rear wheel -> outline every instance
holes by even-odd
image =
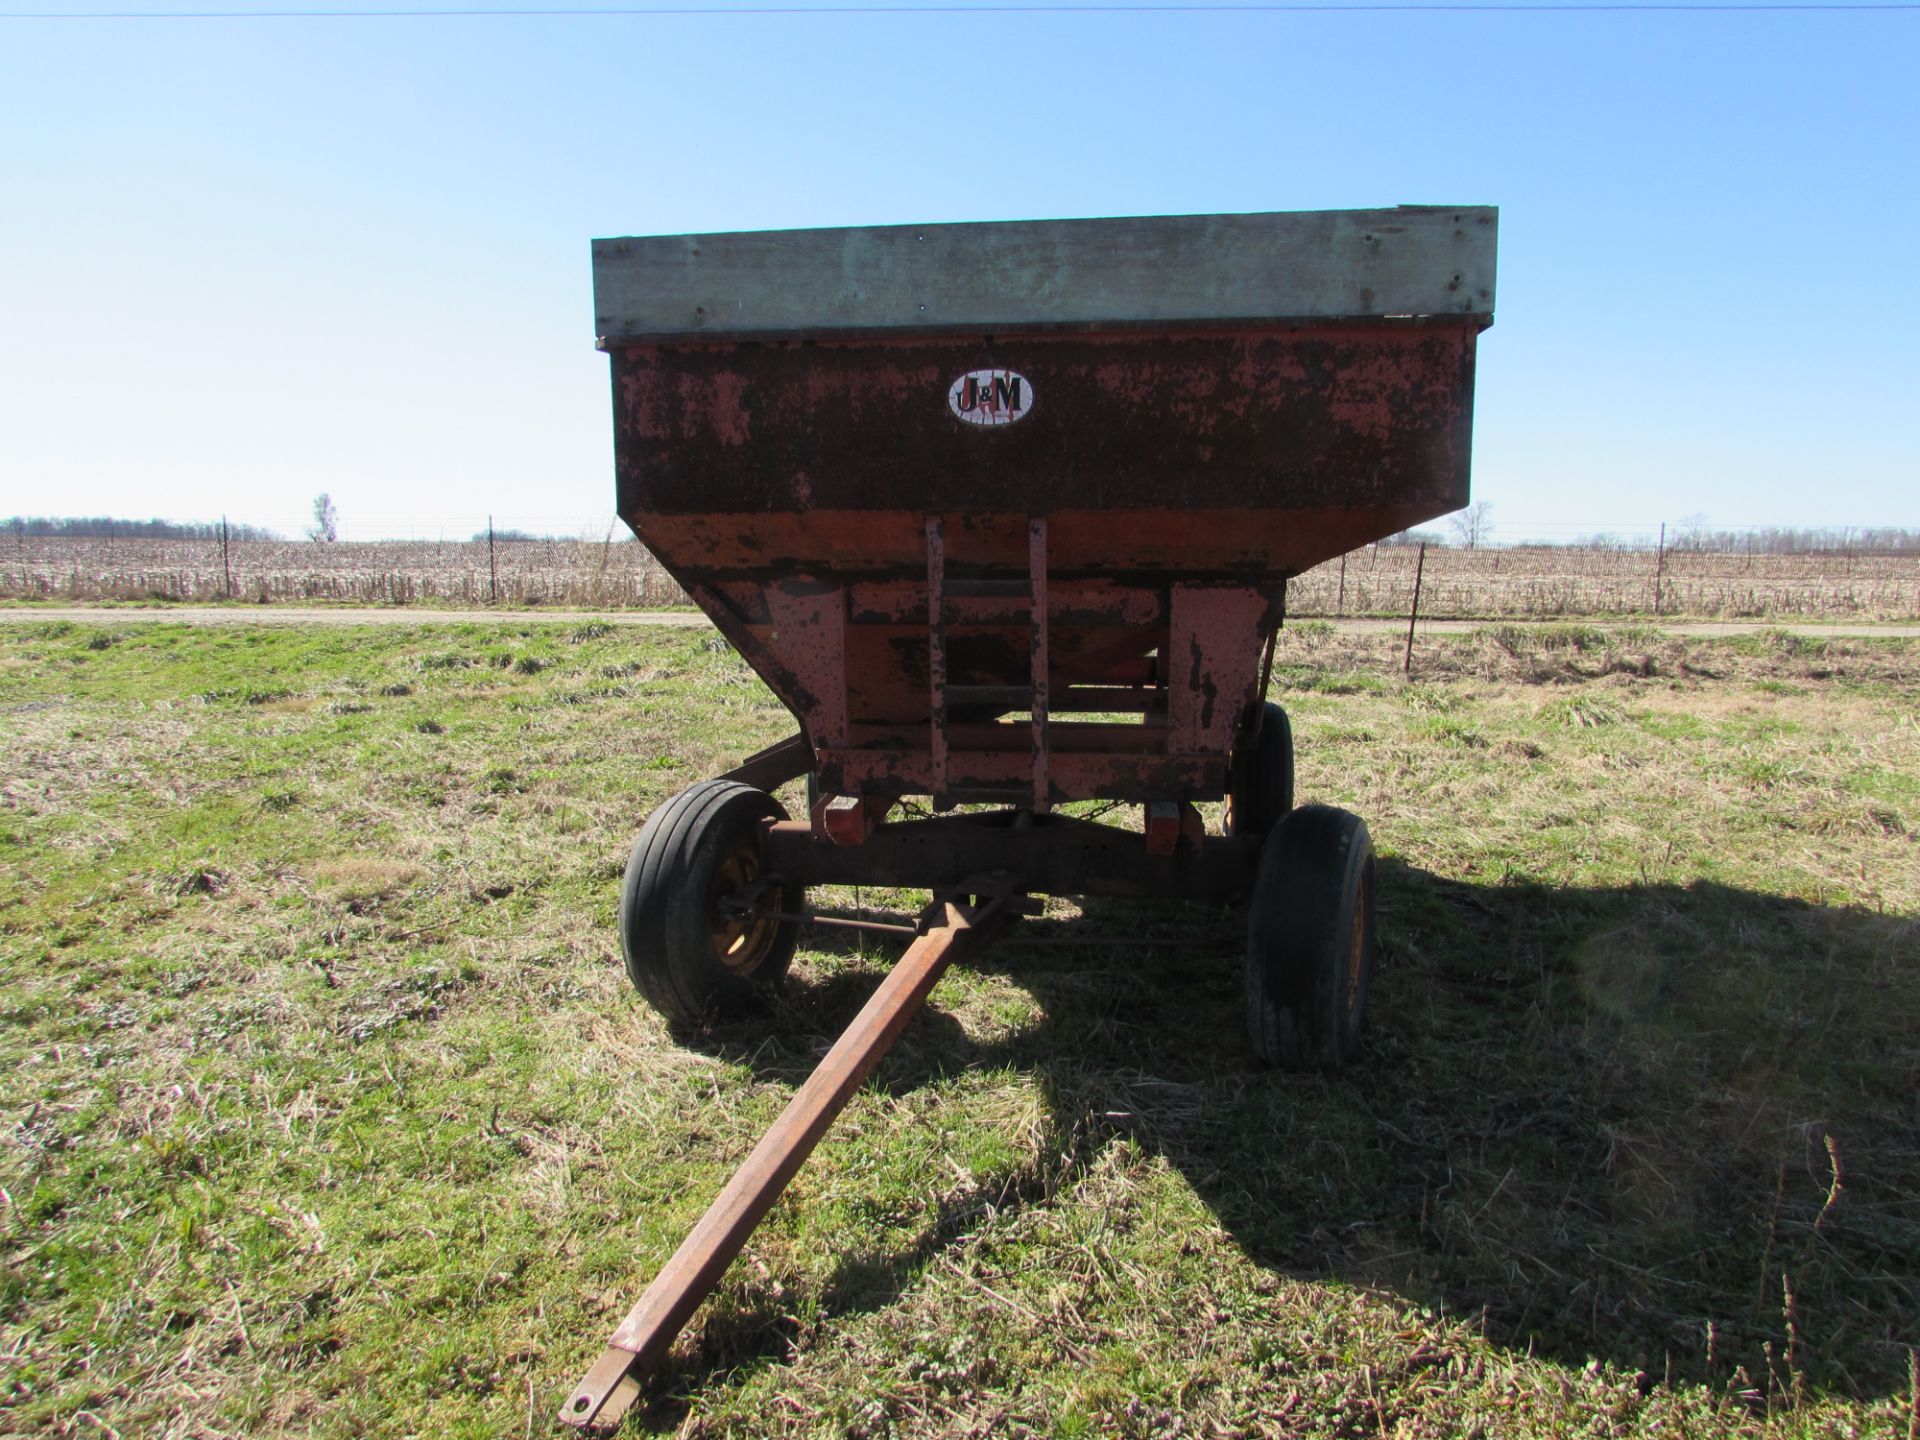
[[[672,1023],[689,1026],[717,1013],[737,1012],[779,981],[790,964],[798,925],[773,918],[800,900],[780,885],[764,885],[760,821],[787,818],[783,807],[768,793],[729,780],[699,783],[675,797],[648,819],[635,842],[623,884],[618,924],[628,978],[648,1003]]]
[[[1359,1047],[1374,960],[1374,857],[1368,830],[1359,817],[1333,807],[1312,804],[1292,812],[1277,823],[1264,843],[1250,917],[1247,974],[1248,1026],[1254,1051],[1265,1062],[1292,1070],[1337,1069],[1348,1061]]]
[[[1294,759],[1290,723],[1284,708],[1274,702],[1265,702],[1257,735],[1242,740],[1233,762],[1226,826],[1228,835],[1262,837],[1294,806]]]

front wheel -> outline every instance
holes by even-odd
[[[619,924],[626,969],[631,982],[649,1004],[673,1025],[693,1025],[715,1014],[739,1011],[780,980],[791,961],[797,934],[797,923],[775,918],[788,908],[786,886],[763,884],[761,820],[787,818],[783,807],[768,793],[733,781],[715,780],[699,783],[673,798],[646,821],[633,847],[622,889]]]
[[[1263,846],[1250,916],[1247,973],[1248,1026],[1253,1049],[1265,1062],[1291,1070],[1337,1069],[1353,1057],[1360,1041],[1375,955],[1374,855],[1367,827],[1357,816],[1330,806],[1310,805],[1288,813],[1274,826]]]

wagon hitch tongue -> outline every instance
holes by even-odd
[[[564,1424],[594,1433],[613,1430],[640,1395],[642,1382],[660,1368],[672,1343],[844,1107],[896,1041],[950,963],[979,953],[1027,903],[1015,879],[1000,874],[970,879],[935,899],[920,916],[914,941],[610,1337],[606,1348],[566,1400],[559,1417]]]

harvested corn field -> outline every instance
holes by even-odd
[[[219,540],[117,540],[27,536],[0,538],[0,597],[42,600],[204,602],[231,600],[256,604],[319,603],[616,607],[685,603],[683,594],[645,547],[622,538],[621,534],[597,539],[515,539],[460,541],[299,542],[236,540],[224,550]]]
[[[376,605],[641,607],[686,603],[679,587],[642,545],[620,539],[509,539],[490,548],[485,541],[233,542],[225,558],[218,541],[119,541],[26,536],[0,538],[0,597],[46,601],[321,603]],[[1431,618],[1550,619],[1654,616],[1690,619],[1901,621],[1920,619],[1920,554],[1828,552],[1784,554],[1550,546],[1427,549],[1421,581],[1420,613]],[[1414,545],[1369,546],[1309,571],[1291,584],[1288,609],[1295,616],[1405,616],[1412,601],[1418,553]]]
[[[1428,548],[1420,581],[1420,613],[1434,618],[1541,619],[1660,616],[1709,620],[1765,619],[1906,620],[1920,617],[1920,554],[1856,554],[1840,551],[1793,554],[1559,546]],[[1288,599],[1291,613],[1314,616],[1404,616],[1410,608],[1419,558],[1417,546],[1373,545],[1310,571],[1294,582]]]

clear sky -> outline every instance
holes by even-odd
[[[183,20],[0,20],[0,512],[230,518],[297,532],[317,491],[333,494],[348,536],[470,534],[486,522],[582,534],[606,525],[613,505],[607,361],[594,351],[588,240],[594,236],[896,222],[1482,203],[1501,206],[1498,317],[1480,347],[1474,484],[1504,537],[1640,530],[1699,513],[1714,524],[1920,525],[1920,10],[1818,13],[1047,13]],[[76,9],[265,9],[260,3],[96,1]],[[59,0],[0,0],[0,11],[61,10]],[[358,10],[434,0],[352,0]]]

